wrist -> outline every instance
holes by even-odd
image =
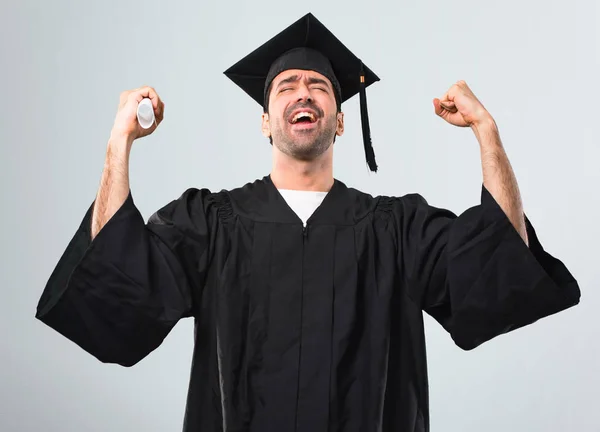
[[[474,122],[470,125],[471,129],[476,133],[484,133],[497,132],[497,125],[495,121],[491,115],[487,114],[480,119]]]
[[[130,137],[124,134],[119,133],[115,131],[112,131],[108,143],[108,148],[114,153],[126,153],[128,154],[130,150],[134,140]]]
[[[110,165],[114,165],[127,167],[129,163],[129,159],[132,143],[134,141],[124,136],[112,135],[111,136],[108,142],[106,156],[106,163]]]
[[[501,142],[499,137],[499,133],[497,125],[495,121],[492,117],[488,115],[481,119],[471,125],[471,128],[475,135],[479,143],[482,148],[492,147],[496,147],[501,146]]]

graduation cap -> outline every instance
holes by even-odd
[[[291,69],[311,70],[320,73],[330,80],[334,88],[338,106],[359,92],[363,138],[366,160],[371,171],[378,171],[371,142],[365,88],[380,80],[371,70],[319,21],[312,14],[308,13],[229,68],[223,73],[265,109],[267,102],[267,91],[273,79],[281,72]]]

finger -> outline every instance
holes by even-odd
[[[454,102],[454,88],[452,87],[440,98],[440,102],[442,106],[453,106]]]
[[[446,117],[449,113],[454,113],[458,112],[453,102],[447,101],[443,101],[437,98],[433,100],[436,114],[442,117]]]
[[[455,85],[460,93],[475,100],[478,100],[472,90],[469,86],[464,80],[459,80]]]
[[[137,103],[141,102],[145,98],[150,99],[154,109],[155,115],[159,105],[160,99],[156,91],[153,87],[149,86],[142,86],[132,91],[132,93],[135,97],[129,99]]]
[[[444,108],[444,107],[440,99],[437,98],[433,100],[435,111],[436,114],[441,117],[444,118],[448,115],[448,110]]]
[[[152,103],[153,107],[155,111],[155,115],[158,110],[160,102],[160,98],[157,93],[156,90],[152,87],[146,86],[143,90],[144,97],[146,97],[150,99]]]
[[[156,115],[155,113],[155,118],[158,124],[161,123],[164,117],[164,104],[165,103],[161,102],[158,109]]]
[[[458,85],[454,83],[442,97],[440,102],[443,108],[453,113],[457,112],[457,109],[455,105],[454,100],[460,90]]]
[[[459,80],[455,85],[460,88],[464,91],[470,91],[470,89],[466,82],[463,80]]]
[[[127,102],[128,102],[134,105],[138,105],[144,98],[144,91],[142,90],[133,90],[135,91],[131,91],[127,97]]]
[[[445,102],[441,102],[440,105],[446,110],[452,113],[454,113],[458,112],[458,111],[454,102],[446,101]]]
[[[436,98],[433,99],[434,108],[436,115],[441,116],[442,112],[442,108],[440,102],[440,100]]]
[[[442,99],[443,104],[444,103],[449,102],[453,103],[457,95],[464,92],[464,88],[462,84],[465,81],[458,81],[449,88]],[[449,104],[450,107],[453,104]]]

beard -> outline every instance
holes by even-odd
[[[294,106],[287,110],[283,117],[272,123],[272,128],[271,132],[273,143],[281,152],[297,160],[310,161],[317,158],[327,151],[334,141],[337,125],[337,114],[335,113],[327,117],[323,116],[322,110],[311,104],[300,104]],[[292,126],[287,120],[290,113],[299,108],[309,108],[315,111],[318,115],[319,120],[316,128],[304,130],[299,129],[293,130]]]

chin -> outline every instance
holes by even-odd
[[[315,144],[314,139],[310,140],[301,140],[296,139],[292,140],[281,140],[275,141],[275,145],[280,152],[295,159],[308,161],[314,159],[319,153],[318,145]]]
[[[322,142],[313,140],[302,142],[302,140],[292,143],[289,148],[290,154],[297,159],[307,161],[311,161],[319,157],[327,151],[330,146],[325,144]]]

